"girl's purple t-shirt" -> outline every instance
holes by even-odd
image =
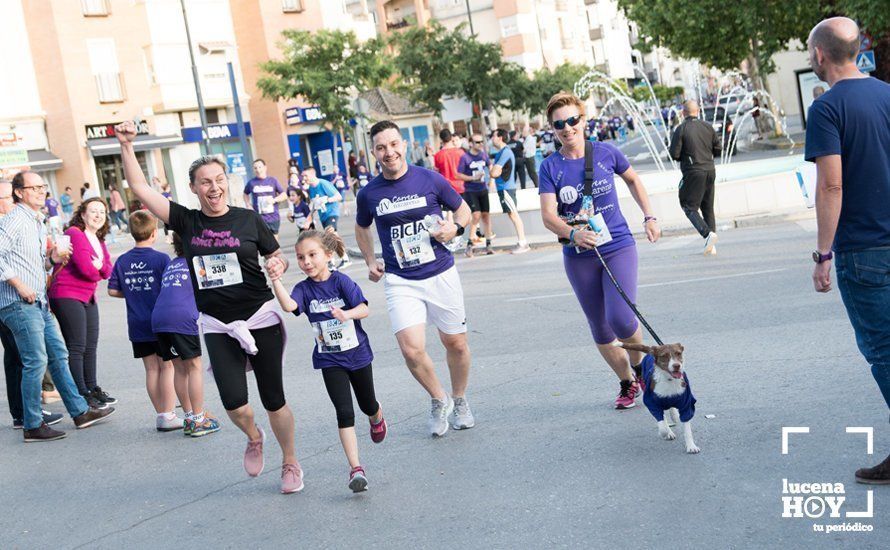
[[[332,307],[348,310],[367,302],[359,286],[345,274],[334,271],[326,281],[318,282],[308,278],[297,284],[290,294],[299,307],[293,314],[305,313],[315,332],[316,339],[312,357],[314,368],[339,367],[356,370],[370,365],[374,359],[367,335],[363,329],[359,320],[352,321],[357,342],[357,346],[340,351],[325,344],[332,340],[324,338],[323,331],[336,332],[338,324],[330,311]],[[345,334],[348,341],[350,331],[348,327],[340,327],[340,333]],[[344,340],[334,338],[335,342]]]
[[[426,215],[443,215],[443,207],[456,212],[463,200],[446,179],[438,173],[410,164],[405,175],[395,180],[389,180],[380,175],[376,177],[364,188],[359,191],[356,202],[356,223],[362,227],[369,227],[374,221],[381,244],[386,273],[392,273],[407,279],[422,280],[435,276],[451,268],[454,264],[453,254],[434,238],[427,239],[421,232],[428,235],[422,221]],[[413,242],[412,238],[417,235],[423,238],[423,242]],[[426,246],[431,246],[434,257],[427,254]]]
[[[599,247],[601,253],[606,253],[635,244],[632,234],[620,209],[617,191],[615,187],[615,175],[624,173],[631,165],[621,151],[609,143],[598,142],[594,144],[595,174],[592,190],[595,213],[601,213],[613,240]],[[556,195],[559,216],[573,215],[580,212],[583,199],[585,158],[575,159],[567,159],[558,151],[544,160],[539,170],[539,194],[551,193]],[[567,256],[595,256],[595,251],[566,246],[563,253]]]
[[[198,315],[190,273],[186,259],[178,256],[168,264],[161,278],[161,288],[152,315],[152,328],[154,333],[170,333],[190,335],[198,335],[198,328],[197,323]]]

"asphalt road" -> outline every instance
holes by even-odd
[[[699,403],[693,425],[701,455],[685,455],[682,440],[663,442],[646,407],[619,413],[611,408],[619,386],[594,348],[583,317],[564,276],[559,249],[458,260],[468,309],[473,365],[469,398],[479,422],[476,428],[434,440],[425,432],[429,401],[405,368],[388,325],[382,286],[369,283],[360,264],[348,268],[369,297],[372,314],[366,325],[375,353],[375,382],[391,431],[382,445],[371,444],[364,421],[359,420],[360,450],[371,483],[369,492],[355,496],[346,488],[348,468],[337,438],[335,417],[320,376],[310,366],[310,330],[304,318],[290,319],[285,388],[297,418],[298,454],[306,473],[306,489],[299,495],[278,495],[280,454],[274,441],[266,445],[267,468],[258,479],[248,478],[241,467],[244,438],[224,416],[222,432],[197,440],[154,431],[154,416],[143,388],[142,364],[130,358],[123,303],[101,296],[100,384],[120,400],[117,414],[106,424],[75,432],[69,418],[57,426],[69,432],[67,440],[24,445],[21,432],[1,429],[0,548],[777,548],[885,548],[890,526],[890,487],[873,487],[873,518],[781,518],[783,481],[841,483],[846,494],[841,513],[865,510],[868,488],[852,481],[855,468],[880,462],[890,448],[887,409],[856,346],[837,292],[819,296],[811,290],[809,253],[815,239],[812,222],[724,231],[717,257],[701,257],[697,236],[670,237],[655,245],[641,243],[640,307],[663,339],[685,344],[689,377]],[[856,523],[872,526],[872,532],[814,533],[814,525]],[[788,456],[781,453],[781,426],[809,426],[811,433],[790,436]],[[875,427],[874,455],[867,455],[865,435],[844,433],[847,426]],[[207,379],[208,407],[223,414],[213,383]],[[431,351],[444,377],[443,351],[430,332]],[[260,403],[252,387],[251,403]]]

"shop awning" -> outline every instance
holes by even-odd
[[[159,136],[149,134],[136,136],[134,147],[135,151],[143,151],[162,148],[168,148],[173,147],[182,143],[182,139],[179,135]],[[117,138],[102,138],[104,139],[87,140],[87,146],[94,157],[120,154],[120,145]]]
[[[50,151],[39,149],[41,150],[27,150],[28,157],[27,166],[32,170],[36,172],[42,172],[58,170],[62,165],[62,160]],[[18,163],[14,164],[0,164],[0,169],[10,169],[23,168],[23,165]]]

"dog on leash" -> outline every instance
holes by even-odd
[[[677,437],[665,419],[665,411],[669,414],[674,424],[682,423],[686,452],[692,454],[699,453],[700,449],[694,442],[691,426],[691,421],[695,413],[696,400],[692,392],[687,375],[683,370],[683,346],[679,343],[654,346],[639,344],[616,342],[615,345],[630,351],[638,351],[647,354],[640,366],[633,369],[640,382],[643,393],[643,402],[657,421],[659,435],[666,440],[673,440]]]

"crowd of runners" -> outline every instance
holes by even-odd
[[[135,153],[136,124],[128,122],[116,126],[126,181],[146,211],[136,211],[126,222],[136,246],[113,261],[104,242],[116,210],[99,197],[87,198],[72,212],[63,233],[46,238],[47,186],[36,172],[23,171],[0,188],[0,332],[5,350],[8,398],[15,427],[24,429],[24,441],[52,441],[67,435],[51,427],[62,419],[40,408],[46,369],[77,429],[108,419],[117,400],[101,388],[97,368],[99,313],[95,294],[100,281],[108,279],[108,294],[125,300],[133,357],[143,361],[147,394],[156,414],[155,428],[202,438],[230,425],[246,437],[243,466],[249,476],[259,476],[265,465],[267,434],[247,395],[251,370],[268,423],[281,451],[281,493],[299,492],[305,484],[295,445],[295,420],[283,387],[286,334],[284,314],[304,315],[315,333],[311,364],[320,371],[334,410],[339,436],[349,467],[348,487],[355,492],[367,490],[368,478],[359,457],[352,396],[367,419],[369,438],[376,444],[384,442],[388,428],[373,379],[373,346],[361,323],[375,316],[359,284],[341,270],[349,255],[337,231],[351,182],[355,188],[355,238],[372,284],[382,282],[391,329],[409,372],[430,397],[428,432],[435,437],[476,426],[468,395],[471,366],[467,315],[452,243],[467,238],[466,254],[491,253],[492,238],[490,191],[495,191],[502,210],[512,222],[518,241],[514,254],[529,250],[516,197],[518,167],[522,165],[539,191],[542,222],[564,244],[563,265],[600,354],[617,377],[616,409],[633,408],[641,391],[638,375],[643,354],[613,344],[643,342],[638,320],[615,286],[620,285],[632,302],[636,299],[639,257],[630,226],[639,223],[650,243],[662,235],[642,180],[619,149],[607,141],[591,141],[584,103],[568,92],[552,96],[546,111],[552,149],[539,167],[527,162],[538,141],[527,127],[518,135],[499,129],[486,136],[473,132],[465,145],[447,129],[441,132],[442,149],[432,155],[436,172],[414,162],[399,127],[391,121],[376,122],[370,130],[375,176],[365,159],[351,159],[347,176],[320,179],[313,168],[292,169],[286,187],[268,174],[264,160],[254,162],[255,177],[244,187],[245,208],[232,206],[225,162],[208,155],[192,162],[187,176],[200,208],[190,209],[172,200],[169,193],[147,181]],[[294,250],[302,281],[286,289],[281,276],[293,269],[279,244],[280,204],[287,202],[287,218],[300,232]],[[441,382],[428,351],[427,324],[433,324],[444,350],[451,384]],[[209,367],[227,419],[216,416],[205,407],[203,377]],[[624,181],[644,218],[627,220],[619,205],[615,175]],[[154,249],[160,220],[172,233],[174,259]],[[618,283],[612,285],[602,263],[606,262]],[[374,250],[379,239],[381,259]]]
[[[267,436],[248,398],[248,371],[252,370],[262,406],[281,452],[281,492],[292,493],[303,488],[303,471],[296,456],[294,416],[284,392],[285,313],[305,314],[316,337],[311,362],[321,373],[334,409],[340,438],[349,466],[349,489],[362,492],[369,484],[359,457],[352,395],[367,419],[372,442],[383,443],[388,429],[374,386],[372,345],[361,323],[372,313],[360,286],[341,270],[348,254],[337,229],[350,183],[337,172],[331,180],[319,178],[312,167],[292,172],[287,188],[268,174],[264,160],[254,161],[255,176],[244,187],[245,208],[232,207],[225,164],[214,157],[200,157],[189,167],[189,182],[200,208],[189,209],[172,200],[169,192],[149,183],[134,154],[135,126],[129,121],[117,126],[126,181],[145,209],[134,212],[126,222],[136,245],[113,262],[104,242],[113,217],[104,200],[94,197],[81,202],[61,236],[48,236],[43,220],[47,187],[35,172],[21,172],[9,186],[13,201],[0,225],[5,253],[0,254],[4,348],[17,347],[21,365],[20,385],[8,379],[11,399],[24,405],[11,411],[26,441],[50,441],[67,435],[49,426],[60,421],[60,415],[42,415],[40,385],[46,366],[78,428],[111,416],[117,400],[99,387],[97,368],[99,313],[95,295],[100,281],[108,279],[108,294],[125,300],[133,357],[143,361],[147,394],[156,414],[155,429],[200,437],[215,433],[228,424],[242,431],[247,439],[243,468],[256,477],[264,470]],[[362,163],[354,173],[359,186],[355,202],[355,237],[372,283],[383,282],[392,331],[409,371],[431,398],[428,431],[437,437],[476,425],[467,394],[471,363],[462,286],[451,244],[466,234],[468,256],[477,247],[490,254],[492,238],[489,191],[496,191],[502,210],[513,222],[519,241],[514,254],[529,250],[515,202],[517,161],[507,131],[497,129],[487,138],[474,132],[466,150],[448,130],[441,131],[442,149],[434,155],[438,172],[408,162],[408,147],[396,123],[383,120],[370,130],[377,176],[361,179],[368,167]],[[619,380],[618,408],[631,408],[639,390],[631,367],[641,360],[607,344],[614,340],[641,341],[636,319],[608,286],[590,254],[596,234],[572,229],[567,218],[604,214],[613,242],[600,246],[633,296],[636,284],[635,243],[618,207],[613,177],[617,172],[627,183],[644,212],[650,241],[659,237],[641,182],[618,149],[603,143],[596,153],[595,209],[581,200],[584,158],[583,103],[569,94],[554,96],[547,114],[562,147],[549,155],[540,169],[540,189],[546,226],[572,245],[566,248],[566,268],[600,350]],[[304,279],[289,290],[281,278],[291,267],[279,245],[280,203],[288,203],[286,217],[299,231],[294,253]],[[441,382],[427,348],[427,324],[434,325],[445,353],[451,384]],[[203,373],[209,367],[227,418],[219,418],[205,407]],[[154,248],[160,222],[171,232],[174,258]],[[26,313],[41,331],[21,330]],[[376,256],[373,223],[383,259]]]

